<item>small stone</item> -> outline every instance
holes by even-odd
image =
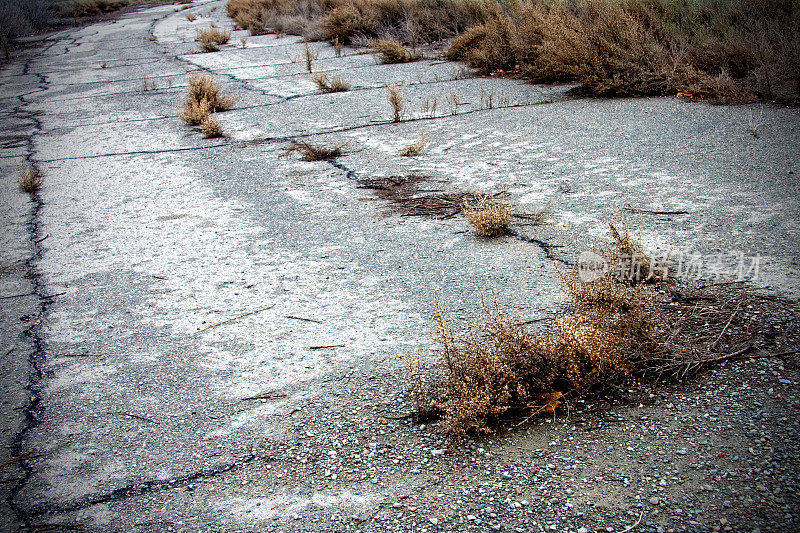
[[[654,496],[650,498],[649,501],[651,505],[658,505],[660,501],[658,497]]]

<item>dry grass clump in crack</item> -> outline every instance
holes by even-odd
[[[186,15],[186,19],[190,22],[193,22],[197,20],[197,16],[191,13],[187,13]]]
[[[222,127],[217,118],[212,115],[209,115],[201,122],[200,127],[202,133],[204,137],[208,139],[213,138],[218,138],[223,136],[223,132]]]
[[[314,62],[317,58],[319,53],[317,50],[313,50],[306,44],[304,48],[303,56],[305,63],[306,70],[309,74],[313,72],[313,66]]]
[[[331,79],[328,78],[327,73],[323,72],[315,73],[312,78],[314,82],[320,90],[326,93],[344,92],[349,90],[351,86],[338,75]]]
[[[200,43],[204,51],[211,52],[215,52],[220,50],[219,46],[229,42],[231,34],[229,31],[225,31],[212,27],[207,29],[206,29],[199,32],[195,40]]]
[[[399,41],[390,39],[370,39],[370,46],[380,57],[381,62],[385,64],[394,64],[411,62],[419,60],[422,56],[420,53],[414,52],[402,45]]]
[[[23,161],[17,165],[18,175],[18,183],[20,188],[27,193],[34,193],[40,189],[43,183],[44,177],[40,170],[36,166]]]
[[[400,88],[397,84],[385,85],[387,92],[387,97],[393,113],[392,122],[397,123],[401,122],[403,117],[403,112],[405,104],[405,96]]]
[[[414,157],[420,154],[427,145],[429,141],[429,137],[427,135],[423,134],[418,141],[407,146],[400,151],[400,155],[404,157]]]
[[[219,112],[229,110],[235,103],[237,99],[222,94],[221,89],[210,74],[203,73],[199,74],[190,74],[188,82],[187,95],[179,112],[179,117],[189,125],[199,125],[213,112]]]
[[[501,235],[506,233],[511,220],[512,215],[510,206],[505,202],[492,195],[480,195],[474,200],[465,200],[463,204],[463,212],[468,221],[473,227],[478,236],[489,237]]]
[[[618,275],[627,253],[640,253],[641,247],[624,226],[611,222],[613,241],[594,248],[611,267],[599,278],[581,283],[576,268],[562,276],[569,300],[564,313],[536,334],[528,333],[526,322],[509,316],[496,305],[483,305],[476,325],[458,334],[437,305],[435,312],[436,369],[423,369],[420,352],[409,359],[410,385],[421,417],[442,417],[442,428],[456,439],[471,433],[490,433],[540,414],[554,412],[560,404],[612,396],[619,399],[620,391],[651,382],[682,379],[712,365],[759,348],[769,348],[779,353],[796,353],[800,340],[797,303],[770,296],[754,294],[737,285],[719,285],[696,289],[680,283],[658,284],[641,283],[648,278],[630,279]]]
[[[299,153],[304,161],[331,161],[341,156],[343,152],[343,145],[338,144],[331,146],[327,146],[317,145],[303,141],[292,143],[289,147],[284,150],[283,156],[287,156],[295,152]]]

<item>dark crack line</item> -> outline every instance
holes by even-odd
[[[74,160],[93,159],[109,157],[145,155],[176,153],[191,151],[199,151],[228,146],[231,144],[227,142],[222,142],[205,146],[185,147],[170,149],[148,150],[121,152],[114,152],[99,154],[93,154],[73,156],[68,156],[59,158],[47,159],[40,159],[39,162],[46,163]]]
[[[13,448],[13,455],[21,458],[19,464],[24,474],[10,489],[8,497],[9,506],[17,519],[26,527],[30,525],[31,517],[29,511],[19,499],[20,494],[34,474],[34,469],[26,455],[25,442],[28,435],[39,424],[43,408],[41,404],[41,396],[43,372],[42,367],[45,360],[47,347],[42,328],[52,302],[48,297],[48,289],[37,267],[43,255],[40,212],[44,204],[41,195],[37,191],[30,194],[33,207],[29,215],[28,228],[32,251],[31,256],[25,259],[25,265],[33,285],[33,294],[39,297],[39,308],[34,319],[24,333],[31,343],[33,347],[28,357],[27,383],[24,388],[28,398],[24,411],[24,424],[14,437]],[[35,165],[35,136],[42,130],[42,124],[36,113],[28,113],[27,118],[33,122],[32,131],[26,141],[26,149],[24,158],[28,164]],[[32,62],[58,43],[55,42],[27,60],[22,71],[28,76]],[[47,89],[46,77],[38,73],[33,73],[39,79],[39,87],[42,91]],[[24,96],[18,96],[20,104],[15,111],[20,112],[27,103]]]
[[[67,506],[41,506],[29,512],[32,517],[40,516],[44,514],[63,514],[78,511],[94,505],[119,501],[146,494],[167,490],[204,479],[221,475],[253,461],[257,456],[249,455],[241,460],[228,462],[164,480],[150,480],[132,483],[103,494],[85,497]]]

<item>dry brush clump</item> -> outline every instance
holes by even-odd
[[[688,377],[713,364],[736,357],[760,346],[770,346],[785,353],[795,353],[800,340],[796,302],[755,294],[743,288],[725,284],[694,289],[679,283],[661,284],[647,283],[653,276],[632,277],[618,275],[625,270],[629,252],[640,253],[641,246],[620,224],[610,223],[613,240],[594,249],[604,259],[608,268],[596,279],[580,281],[577,268],[562,275],[568,299],[564,314],[543,325],[538,334],[527,331],[526,322],[509,316],[496,304],[484,305],[474,326],[458,333],[437,304],[434,369],[423,367],[421,352],[409,358],[409,378],[419,417],[441,418],[444,431],[456,440],[468,434],[489,433],[582,400],[619,396],[619,390]],[[775,330],[782,331],[781,343],[776,342]]]
[[[17,165],[18,175],[18,183],[20,188],[25,192],[32,194],[38,191],[41,187],[43,185],[44,177],[40,170],[34,165],[23,161]]]
[[[209,114],[200,124],[201,132],[206,139],[214,138],[218,138],[223,136],[223,132],[221,124],[215,116]]]
[[[221,89],[214,79],[212,75],[205,73],[191,74],[188,80],[187,95],[179,112],[179,117],[189,125],[200,125],[211,113],[225,111],[231,108],[235,103],[237,99],[222,94]]]
[[[215,52],[220,50],[220,46],[229,42],[231,34],[230,31],[221,30],[218,28],[213,27],[200,31],[197,35],[196,40],[206,52]]]
[[[498,199],[496,195],[480,195],[473,199],[466,199],[463,203],[462,208],[464,215],[478,236],[487,237],[494,237],[506,233],[511,222],[512,214],[510,205],[502,200]]]
[[[59,15],[67,17],[85,17],[94,16],[119,10],[131,4],[131,0],[75,0],[77,1],[65,2],[58,5]]]
[[[422,55],[409,49],[402,45],[399,41],[391,39],[370,39],[370,46],[380,57],[381,62],[385,64],[395,64],[411,62],[421,59]]]
[[[405,96],[398,84],[385,85],[387,92],[387,96],[392,112],[392,122],[397,123],[402,122],[405,103]]]
[[[417,156],[422,152],[429,142],[430,139],[428,135],[424,134],[420,136],[419,140],[407,146],[400,151],[399,154],[404,157],[413,157]]]
[[[330,79],[328,78],[327,73],[323,72],[315,73],[312,78],[314,82],[320,90],[326,93],[344,92],[349,90],[351,86],[350,84],[337,75]]]
[[[301,158],[305,161],[331,161],[339,157],[343,154],[343,150],[344,146],[340,144],[329,146],[318,145],[302,141],[294,142],[284,150],[283,155],[284,157],[296,152],[300,154]]]

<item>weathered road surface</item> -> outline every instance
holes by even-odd
[[[2,451],[3,529],[42,525],[114,530],[492,530],[563,530],[638,527],[791,529],[798,524],[798,369],[765,359],[724,368],[694,385],[591,420],[595,431],[583,431],[582,419],[559,420],[457,451],[435,434],[400,417],[411,408],[403,384],[403,356],[429,341],[434,297],[456,317],[473,317],[481,292],[493,292],[520,316],[545,316],[560,298],[551,258],[530,238],[555,245],[554,258],[569,261],[605,232],[603,223],[623,208],[688,212],[671,216],[631,215],[650,251],[761,254],[760,286],[797,297],[800,254],[800,111],[770,107],[721,107],[672,99],[564,100],[561,90],[504,80],[468,78],[458,65],[430,60],[403,66],[377,65],[373,56],[316,44],[317,66],[352,82],[351,92],[321,95],[305,70],[302,44],[294,37],[249,37],[242,48],[239,31],[218,53],[196,53],[195,32],[213,22],[229,28],[222,2],[195,2],[195,23],[169,6],[127,15],[119,20],[47,36],[2,69],[0,95],[2,198]],[[489,241],[475,239],[462,219],[428,220],[393,215],[353,178],[414,173],[466,189],[507,190],[517,205],[549,209],[550,225],[516,228],[518,235]],[[239,103],[219,117],[227,137],[207,141],[176,118],[189,71],[208,68]],[[347,144],[339,166],[279,157],[293,139]],[[15,165],[23,158],[38,161],[47,179],[33,198],[17,190]],[[403,81],[407,121],[393,125],[383,84]],[[396,155],[424,132],[431,143],[417,159]]]

